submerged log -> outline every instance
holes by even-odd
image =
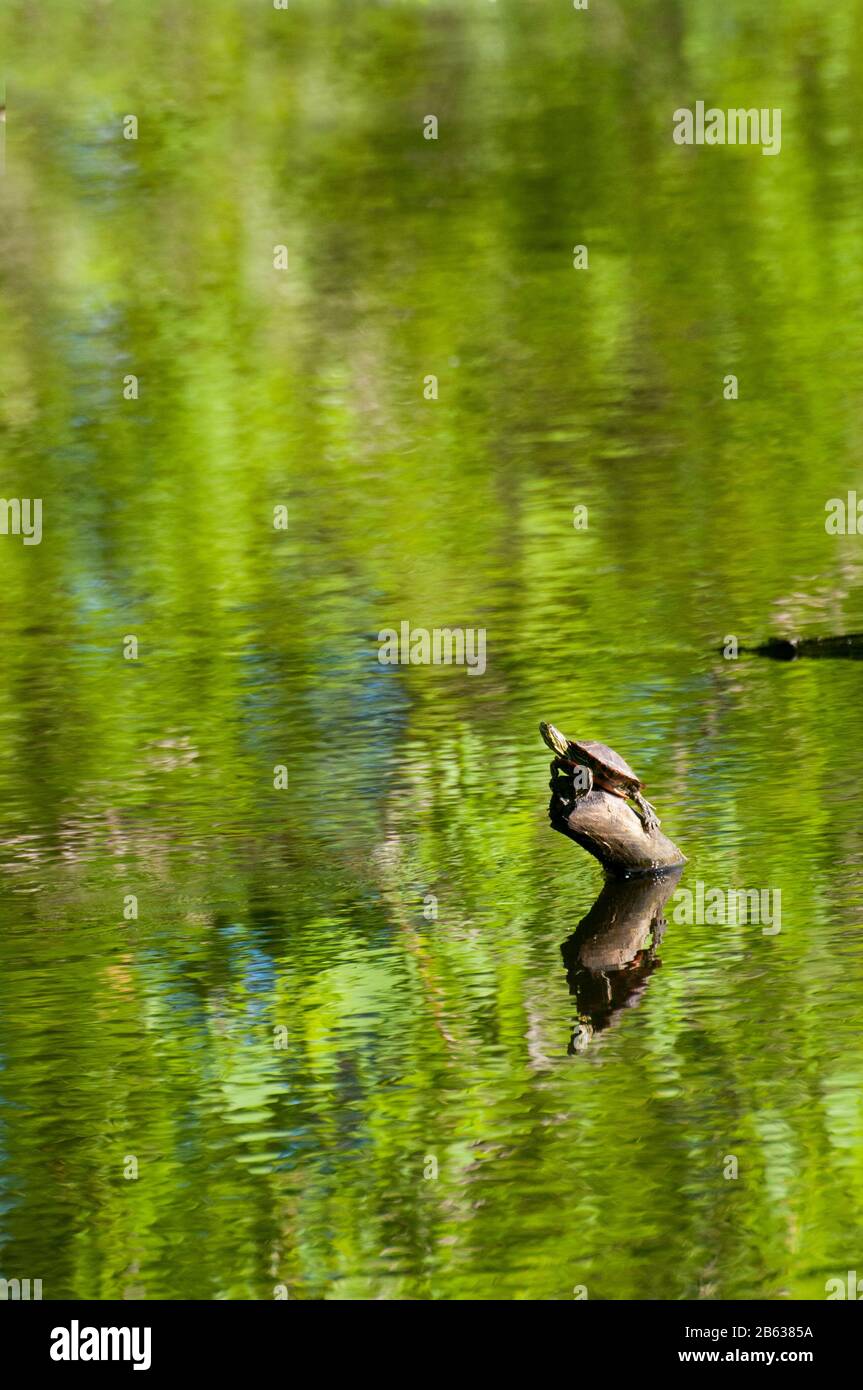
[[[753,647],[741,646],[740,650],[749,652],[776,660],[789,661],[803,657],[812,658],[828,658],[863,659],[863,633],[853,633],[807,638],[773,638]]]
[[[586,795],[572,796],[572,782],[566,776],[553,776],[549,815],[553,828],[573,839],[598,860],[608,872],[623,876],[658,874],[686,863],[684,854],[659,828],[647,832],[639,815],[620,797],[595,788]]]

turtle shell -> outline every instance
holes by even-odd
[[[574,762],[580,761],[580,755],[586,755],[586,761],[600,770],[612,780],[616,778],[632,784],[637,788],[641,787],[641,781],[623,757],[603,743],[596,741],[570,741],[567,750],[567,756]]]

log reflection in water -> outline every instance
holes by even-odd
[[[622,1009],[634,1007],[639,1001],[653,972],[661,963],[656,953],[666,926],[663,907],[679,880],[683,868],[677,868],[660,877],[622,880],[608,879],[590,910],[561,947],[570,992],[576,1000],[577,1013],[568,1049],[570,1055],[585,1051],[594,1035],[611,1026]]]

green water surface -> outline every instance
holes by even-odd
[[[450,1299],[812,1298],[863,1261],[863,666],[852,661],[723,660],[723,639],[863,630],[863,536],[827,534],[824,503],[863,486],[863,12],[856,1],[592,0],[586,13],[561,0],[293,0],[284,12],[250,0],[7,1],[0,15],[0,74],[6,78],[6,171],[0,180],[0,494],[43,501],[42,543],[0,534],[0,1277],[43,1279],[43,1298]],[[598,865],[550,828],[542,718],[622,751],[690,860],[680,883],[781,892],[781,931],[740,923],[668,923],[592,970],[570,940],[603,886]],[[782,110],[782,149],[675,146],[672,112],[696,102]],[[377,633],[399,623],[484,629],[487,669],[379,663]]]

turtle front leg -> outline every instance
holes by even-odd
[[[590,793],[594,785],[594,778],[590,769],[581,765],[576,766],[566,765],[562,766],[556,758],[551,764],[552,777],[549,786],[568,814],[574,806],[577,799]]]
[[[649,834],[660,827],[661,823],[653,806],[643,797],[639,791],[635,790],[632,794],[631,798],[638,806],[645,832]]]
[[[572,774],[572,779],[576,797],[589,795],[594,786],[594,779],[593,774],[590,768],[582,765],[576,765]]]
[[[551,778],[549,784],[550,789],[564,815],[568,815],[573,803],[572,782],[565,770],[555,758],[550,765]]]

